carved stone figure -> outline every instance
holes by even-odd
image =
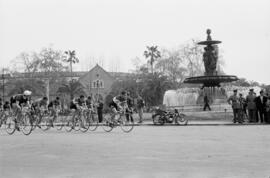
[[[203,55],[203,59],[205,68],[205,75],[209,76],[210,75],[215,75],[216,73],[216,68],[218,56],[216,51],[214,47],[211,45],[207,45],[204,49],[205,51]]]

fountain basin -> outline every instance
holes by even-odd
[[[190,77],[185,79],[184,82],[184,83],[197,84],[204,84],[204,87],[211,87],[220,86],[220,83],[226,83],[235,81],[239,80],[238,77],[237,77],[233,75],[214,75],[210,76],[204,76]]]

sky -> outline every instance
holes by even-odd
[[[135,68],[132,60],[136,57],[141,58],[142,62],[147,62],[142,55],[147,45],[157,45],[161,48],[173,49],[193,39],[206,40],[206,28],[212,29],[212,39],[223,41],[218,47],[223,51],[222,55],[225,62],[224,70],[226,74],[232,75],[270,85],[270,0],[264,0],[0,0],[0,67],[10,67],[14,59],[22,52],[40,51],[44,47],[51,47],[61,50],[76,50],[80,63],[75,66],[75,70],[88,70],[98,62],[107,71],[127,72]]]

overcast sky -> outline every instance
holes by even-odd
[[[38,51],[43,47],[51,45],[56,49],[65,50],[69,49],[76,50],[81,63],[76,66],[76,70],[87,70],[98,62],[107,70],[127,71],[134,68],[131,59],[137,56],[143,59],[142,55],[146,45],[157,45],[164,48],[174,48],[194,38],[206,40],[206,28],[212,29],[212,38],[223,41],[219,46],[222,51],[226,65],[224,69],[227,74],[235,75],[270,85],[270,0],[188,0],[184,1],[178,0],[0,0],[0,55],[1,67],[10,66],[10,61],[22,52]]]

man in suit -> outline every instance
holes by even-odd
[[[262,123],[266,122],[265,121],[265,117],[266,117],[265,113],[267,98],[268,97],[264,96],[264,93],[262,89],[260,92],[260,95],[257,97],[256,97],[255,101],[257,110],[259,114],[261,124]]]
[[[254,91],[255,90],[251,89],[250,88],[249,93],[246,97],[247,106],[249,118],[249,122],[256,122],[256,105],[255,101],[256,95],[255,97]]]

